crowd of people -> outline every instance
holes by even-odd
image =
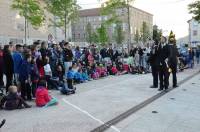
[[[0,48],[0,85],[1,91],[5,86],[6,96],[1,99],[1,108],[7,109],[9,110],[21,108],[30,108],[31,106],[26,103],[27,99],[29,101],[35,99],[36,105],[40,107],[43,106],[49,106],[49,104],[57,104],[57,100],[49,95],[48,92],[49,89],[53,89],[60,90],[61,93],[67,95],[75,93],[76,89],[74,86],[75,84],[84,83],[88,81],[96,80],[110,75],[121,75],[130,73],[135,74],[142,74],[149,72],[149,65],[147,62],[149,54],[146,48],[135,48],[131,50],[129,54],[125,52],[121,52],[117,50],[112,48],[112,44],[99,50],[95,45],[90,45],[89,47],[81,48],[77,47],[73,48],[68,42],[62,42],[58,44],[54,44],[48,43],[44,41],[36,41],[31,45],[27,45],[15,44],[11,42],[3,47]],[[5,74],[6,80],[5,84],[3,78]]]
[[[49,95],[48,89],[54,89],[59,90],[63,95],[75,94],[76,89],[75,84],[84,83],[111,75],[136,74],[143,74],[152,72],[153,78],[153,85],[151,88],[158,88],[158,82],[160,82],[160,86],[159,90],[168,89],[169,83],[169,73],[172,72],[173,76],[173,86],[177,88],[177,82],[176,75],[178,64],[178,56],[181,58],[176,46],[176,45],[169,41],[169,44],[166,44],[166,38],[162,37],[162,42],[155,44],[150,48],[144,47],[146,48],[137,47],[133,48],[128,52],[124,49],[120,50],[112,47],[112,44],[109,45],[100,49],[94,45],[82,48],[78,47],[71,47],[70,43],[63,41],[58,44],[47,43],[47,42],[38,40],[31,45],[27,45],[15,44],[11,42],[3,47],[0,47],[0,86],[1,90],[5,87],[6,94],[1,94],[0,103],[1,108],[9,110],[25,108],[29,108],[32,106],[25,102],[28,101],[35,100],[36,106],[41,107],[47,107],[58,103],[57,99]],[[194,54],[191,49],[186,57],[187,59],[189,55],[189,60],[185,63],[185,59],[182,59],[182,64],[184,64],[184,69],[188,63],[188,65],[192,65],[191,58],[194,58]],[[6,78],[6,82],[5,84],[3,78],[4,74]],[[198,54],[196,51],[196,56],[200,56]],[[196,62],[199,62],[199,57]]]

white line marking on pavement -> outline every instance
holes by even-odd
[[[101,124],[106,124],[104,122],[96,118],[89,113],[87,111],[83,110],[77,106],[71,103],[65,99],[63,97],[63,101],[67,104],[71,106],[76,109],[85,114],[91,118],[95,120]],[[111,126],[111,128],[117,132],[120,132],[120,130],[114,126]]]

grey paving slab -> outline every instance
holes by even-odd
[[[178,88],[172,91],[141,110],[116,125],[117,128],[122,132],[156,132],[199,132],[200,128],[199,121],[200,123],[200,101],[199,103],[200,97],[200,75],[199,75],[187,82]],[[159,113],[152,113],[152,111],[156,111]],[[111,132],[110,128],[107,132]]]
[[[8,119],[5,125],[1,130],[3,132],[54,132],[87,132],[101,125],[101,122],[106,122],[118,115],[124,112],[130,108],[138,104],[159,92],[155,89],[150,89],[149,87],[152,83],[152,77],[150,73],[145,75],[126,75],[120,76],[110,77],[85,83],[86,84],[77,85],[77,94],[68,96],[60,95],[59,91],[51,91],[52,95],[59,99],[59,105],[47,108],[48,109],[38,108],[34,107],[30,109],[17,110],[13,111],[0,111],[0,119],[4,118]],[[179,81],[195,73],[198,69],[188,70],[178,75]],[[139,123],[134,127],[135,131],[140,131],[142,123]],[[134,120],[138,120],[143,117],[143,113],[135,115]],[[146,123],[153,122],[150,116],[146,121]],[[184,106],[180,106],[180,110],[181,108],[185,109],[184,102],[182,101]],[[69,102],[73,105],[70,105],[63,101],[64,100]],[[162,119],[161,117],[156,120],[161,121]],[[171,122],[170,118],[165,122]],[[111,129],[112,132],[117,130]],[[33,105],[35,103],[31,102]],[[177,116],[174,114],[175,118]],[[125,129],[128,131],[130,129]],[[126,126],[129,128],[129,125]],[[197,104],[193,104],[194,106]],[[74,105],[75,107],[71,106]]]

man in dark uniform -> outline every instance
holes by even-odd
[[[152,46],[152,51],[151,49],[149,60],[148,58],[148,63],[150,63],[152,72],[153,80],[153,85],[149,87],[152,88],[158,88],[158,72],[159,68],[158,70],[159,66],[158,55],[157,56],[158,50],[158,44],[154,44],[154,46]]]
[[[166,46],[166,39],[167,38],[163,37],[161,38],[161,42],[158,47],[158,53],[157,53],[159,60],[159,74],[160,86],[159,91],[161,91],[165,89],[166,90],[168,89],[169,85],[169,77],[168,66],[167,62],[169,54],[169,49],[167,44]]]
[[[178,55],[178,53],[179,55],[178,50],[175,44],[175,40],[174,38],[170,38],[168,46],[170,54],[169,52],[169,54],[168,63],[169,67],[171,70],[173,77],[173,85],[174,89],[176,87],[178,87],[177,82],[177,77],[176,75],[177,71]]]

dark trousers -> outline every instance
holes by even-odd
[[[0,70],[0,86],[4,86],[3,76],[3,72],[1,68]]]
[[[37,88],[37,82],[32,82],[32,96],[35,97],[35,93]]]
[[[154,67],[155,66],[152,66],[152,70],[153,82],[153,86],[158,87],[158,77],[159,73],[158,68]]]
[[[21,85],[21,96],[24,100],[28,99],[26,100],[31,100],[32,99],[31,92],[32,92],[31,87],[29,83],[27,83],[23,80],[24,81],[20,81]]]
[[[173,86],[177,86],[177,75],[176,77],[177,69],[177,65],[175,65],[171,67],[172,71],[173,82]]]
[[[11,73],[6,73],[6,92],[8,92],[9,85],[10,87],[12,84],[13,78],[13,74]]]
[[[67,79],[67,84],[69,89],[73,89],[73,79]]]
[[[162,88],[168,89],[169,85],[169,75],[168,68],[166,67],[160,66],[159,75],[160,85],[160,89],[164,89]]]

